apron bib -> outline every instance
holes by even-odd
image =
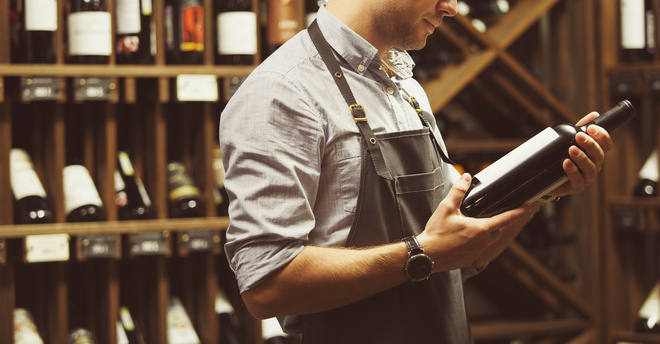
[[[316,22],[308,28],[312,39],[348,104],[362,136],[362,151],[360,185],[355,215],[345,246],[355,248],[393,243],[405,237],[421,233],[427,221],[445,194],[444,181],[450,180],[445,161],[451,162],[441,148],[415,100],[411,96],[411,103],[420,115],[424,128],[415,130],[375,135],[369,125],[363,110],[356,102],[329,45],[325,40]],[[303,316],[303,344],[432,343],[459,344],[472,342],[466,314],[460,269],[433,274],[428,280],[419,282],[407,282],[352,304],[328,311]],[[402,271],[405,262],[401,261]]]

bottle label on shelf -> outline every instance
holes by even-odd
[[[255,55],[257,52],[257,16],[255,12],[249,11],[236,11],[234,12],[225,12],[218,14],[217,21],[218,53],[222,55]]]
[[[181,247],[182,251],[190,253],[191,252],[207,252],[212,251],[219,246],[220,241],[220,237],[217,231],[211,230],[197,230],[193,231],[186,231],[181,233]]]
[[[13,313],[14,323],[14,344],[43,344],[43,341],[38,332],[37,328],[35,324],[32,316],[29,311],[23,308],[16,308]]]
[[[82,206],[90,204],[100,207],[104,207],[102,201],[91,176],[86,168],[81,165],[68,165],[63,170],[63,184],[65,204],[65,212],[67,215],[72,211]]]
[[[188,315],[182,303],[178,297],[171,297],[167,312],[167,335],[168,343],[200,344],[200,340]]]
[[[25,29],[28,31],[56,31],[58,27],[57,20],[57,0],[25,0]]]
[[[111,13],[102,11],[87,11],[71,13],[68,18],[69,28],[69,54],[73,56],[85,56],[89,55],[98,56],[110,56],[112,52]]]
[[[46,199],[46,193],[27,153],[21,149],[12,149],[10,152],[10,183],[12,191],[16,200],[19,200],[29,196],[38,196]]]
[[[152,255],[168,255],[168,250],[167,239],[168,235],[164,232],[147,232],[145,233],[134,233],[129,236],[130,253],[137,256]]]
[[[482,171],[473,176],[483,183],[488,184],[492,183],[501,177],[514,166],[518,165],[526,159],[524,158],[531,155],[542,147],[546,145],[559,137],[559,135],[553,128],[547,128],[542,131],[495,162]]]
[[[62,80],[61,78],[49,77],[21,77],[21,101],[34,101],[57,100],[63,99]]]
[[[80,253],[82,258],[110,258],[119,256],[118,252],[117,235],[113,234],[99,234],[95,235],[83,235],[80,239]]]
[[[69,244],[70,238],[68,234],[48,234],[46,235],[29,235],[25,237],[26,261],[31,263],[36,262],[65,261],[69,261]]]
[[[116,3],[116,34],[138,34],[141,30],[140,4],[140,0],[118,0]]]

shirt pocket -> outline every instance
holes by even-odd
[[[348,212],[354,213],[356,208],[360,185],[361,165],[361,144],[359,139],[354,140],[338,142],[335,147],[336,151],[336,177],[339,186],[338,191],[338,196],[342,201],[344,210]]]

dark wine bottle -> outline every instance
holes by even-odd
[[[25,150],[15,148],[10,151],[10,182],[12,191],[15,199],[14,208],[14,220],[16,224],[50,223],[54,221],[54,216],[46,201],[47,195],[35,170],[28,154]]]
[[[172,64],[203,64],[204,47],[204,8],[202,3],[198,0],[172,0],[166,4],[165,15],[167,59],[167,63]]]
[[[283,331],[281,326],[277,318],[273,318],[262,319],[262,337],[265,343],[266,344],[287,344],[289,336]]]
[[[620,43],[624,61],[629,62],[647,61],[652,60],[655,48],[655,24],[652,0],[620,0]]]
[[[216,2],[218,9],[216,20],[217,30],[217,47],[216,64],[239,65],[250,65],[254,63],[254,57],[257,53],[257,16],[252,7],[252,0],[220,0]]]
[[[636,197],[653,197],[658,195],[657,187],[658,187],[659,172],[658,157],[657,150],[653,150],[645,162],[638,175],[638,182],[634,190],[633,195]]]
[[[91,176],[87,168],[82,165],[74,165],[67,165],[63,170],[63,191],[64,189],[65,211],[68,222],[103,221],[105,216],[102,201]]]
[[[201,193],[199,189],[195,184],[185,165],[181,162],[170,162],[167,166],[168,185],[169,211],[170,217],[174,218],[195,217],[199,217],[203,216],[203,205],[200,198]]]
[[[151,37],[151,31],[153,16],[152,4],[151,0],[118,0],[116,3],[116,53],[118,64],[148,64],[153,62],[153,57]]]
[[[576,144],[575,139],[576,133],[585,132],[588,126],[594,124],[602,127],[610,132],[635,115],[635,111],[630,101],[624,100],[592,121],[581,126],[566,123],[555,125],[544,130],[527,141],[474,176],[472,183],[462,202],[461,210],[466,216],[475,217],[489,217],[497,214],[535,201],[553,190],[568,179],[563,170],[563,161],[568,158],[568,151],[569,147]]]
[[[128,344],[146,344],[140,330],[134,321],[132,317],[129,309],[125,306],[121,306],[120,309],[119,320],[120,318],[121,325],[126,335],[126,339],[128,340]]]
[[[656,284],[648,295],[638,312],[637,324],[636,325],[636,330],[640,332],[653,333],[660,333],[660,293],[658,284]]]
[[[246,342],[241,333],[240,323],[236,314],[233,306],[227,297],[223,290],[218,290],[217,295],[216,293],[215,308],[216,314],[218,315],[219,321],[220,343],[225,344],[241,344]]]
[[[111,15],[107,8],[107,4],[105,0],[71,0],[70,7],[70,12],[68,16],[68,32],[69,62],[73,63],[92,64],[107,64],[112,51]]]
[[[55,45],[55,37],[58,27],[57,4],[57,0],[17,0],[13,2],[12,11],[12,27],[16,40],[12,54],[15,63],[54,63],[56,58]]]
[[[116,194],[115,199],[119,214],[119,219],[124,220],[132,220],[149,218],[152,203],[140,178],[137,176],[129,155],[124,151],[119,151],[117,155],[117,170],[115,174],[115,188]]]
[[[280,1],[282,0],[267,0],[267,35],[266,39],[267,47],[266,52],[268,55],[273,52],[302,29],[300,21],[298,17],[298,0]]]

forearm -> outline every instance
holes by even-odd
[[[265,318],[274,316],[307,314],[331,309],[352,303],[397,285],[407,280],[403,267],[408,256],[406,245],[402,242],[365,249],[353,249],[307,246],[284,268],[274,273],[263,282],[253,289],[243,293],[243,298],[251,314],[258,318]]]

